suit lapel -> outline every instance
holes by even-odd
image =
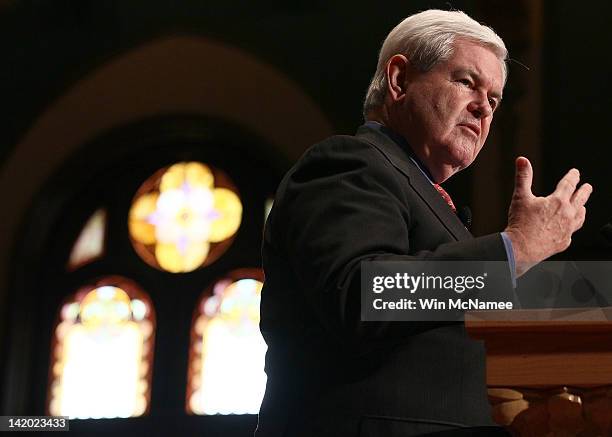
[[[421,171],[409,157],[408,152],[390,138],[381,132],[363,125],[357,132],[358,137],[368,142],[378,149],[393,166],[406,176],[410,185],[441,223],[456,240],[463,240],[473,238],[472,234],[467,230],[456,214],[452,212],[448,205]]]

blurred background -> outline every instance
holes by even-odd
[[[4,198],[0,231],[0,415],[65,415],[75,418],[70,429],[91,432],[243,436],[252,432],[265,383],[262,358],[266,350],[257,330],[261,273],[260,247],[263,225],[279,180],[307,147],[332,134],[352,134],[362,122],[361,103],[375,67],[378,49],[389,30],[406,16],[427,8],[460,9],[494,28],[506,42],[511,56],[509,80],[487,144],[475,164],[444,185],[458,204],[472,207],[474,235],[503,231],[513,186],[515,156],[529,156],[535,170],[534,193],[548,195],[568,168],[577,167],[595,189],[588,206],[587,222],[563,257],[582,260],[611,259],[611,249],[598,230],[612,219],[612,194],[607,180],[612,157],[608,129],[612,97],[610,60],[612,4],[598,1],[541,0],[389,1],[382,3],[334,0],[245,2],[77,0],[1,0],[0,5],[0,39],[1,51],[0,196]]]

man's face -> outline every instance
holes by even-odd
[[[398,131],[408,140],[417,155],[429,169],[436,182],[442,182],[456,172],[465,168],[473,162],[487,138],[494,111],[500,102],[503,88],[503,76],[501,62],[491,50],[470,41],[457,39],[454,45],[454,54],[446,61],[440,62],[429,71],[424,73],[417,71],[409,65],[403,78],[405,96],[397,101],[392,114]]]

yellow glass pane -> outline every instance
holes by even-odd
[[[147,221],[150,216],[155,212],[158,198],[158,193],[148,193],[137,198],[135,202],[133,203],[129,213],[128,227],[131,238],[143,244],[154,244],[156,240],[155,235],[155,226]]]
[[[143,244],[154,244],[156,241],[156,229],[154,225],[144,222],[145,221],[130,220],[128,224],[129,226],[129,232],[132,238]]]
[[[183,184],[185,180],[184,163],[179,163],[173,165],[166,170],[162,177],[159,188],[161,192],[171,189],[179,189]]]
[[[200,266],[204,262],[209,251],[210,246],[208,242],[196,242],[187,245],[183,254],[183,267],[185,272],[193,271]]]
[[[107,286],[95,289],[87,294],[81,303],[80,308],[81,322],[87,327],[94,328],[102,324],[108,325],[117,324],[127,321],[131,317],[130,299],[126,292],[117,287]]]
[[[158,198],[158,193],[149,193],[139,197],[132,205],[129,215],[130,219],[138,219],[143,220],[150,216],[156,209],[156,206]]]
[[[174,244],[170,244],[158,243],[155,248],[155,254],[157,261],[162,268],[167,271],[174,273],[178,273],[183,271],[182,257],[177,248]]]
[[[211,223],[209,239],[212,242],[220,242],[234,235],[240,226],[242,215],[242,205],[237,195],[230,190],[223,188],[214,189],[214,209],[220,215]]]
[[[212,189],[214,185],[214,179],[213,175],[208,166],[202,164],[197,162],[190,162],[185,164],[185,176],[186,182],[190,185],[194,187],[201,187],[203,188]]]
[[[163,269],[173,273],[188,272],[194,270],[204,262],[209,249],[209,244],[206,242],[188,244],[182,254],[176,244],[169,244],[157,243],[155,251],[155,255],[159,264]]]

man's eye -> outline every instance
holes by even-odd
[[[497,101],[494,99],[490,98],[489,101],[490,106],[493,110],[496,109],[497,105]]]
[[[472,86],[472,82],[468,79],[460,79],[457,81],[463,85],[470,87]]]

